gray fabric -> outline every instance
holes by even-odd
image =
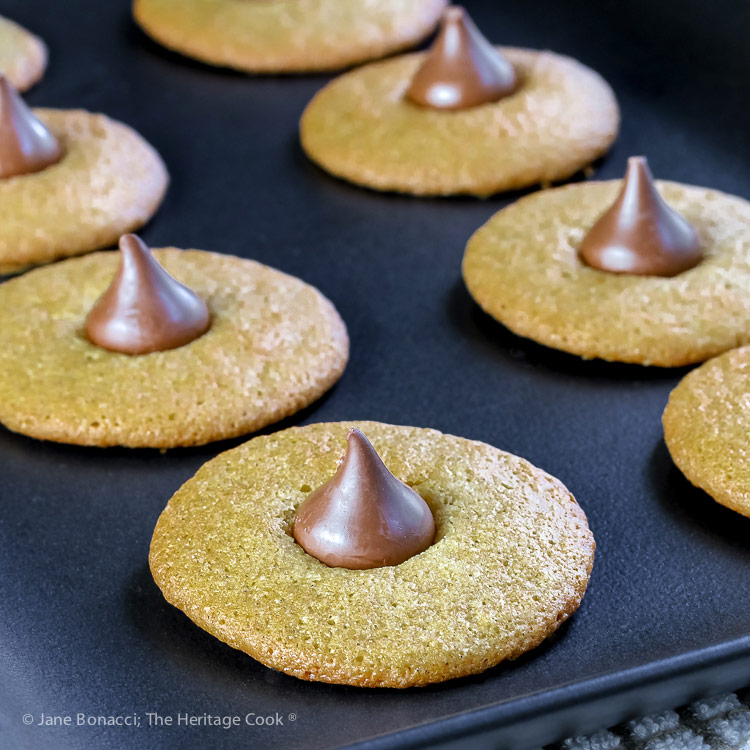
[[[750,750],[750,690],[698,701],[677,711],[669,711],[635,720],[622,725],[587,736],[572,738],[548,750]]]

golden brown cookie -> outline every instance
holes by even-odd
[[[134,18],[152,38],[168,48],[210,64],[230,67],[249,72],[304,72],[333,70],[383,56],[415,45],[434,29],[448,0],[297,0],[135,0],[133,6]]]
[[[64,151],[63,160],[38,172],[0,180],[0,274],[16,272],[30,266],[69,256],[81,254],[115,244],[121,235],[139,228],[149,220],[162,201],[168,182],[166,168],[156,151],[132,129],[103,115],[77,110],[34,109],[34,113],[60,141]]]
[[[153,252],[167,271],[206,300],[212,319],[211,328],[199,338],[179,348],[140,355],[117,354],[89,343],[83,332],[86,317],[115,274],[119,260],[118,253],[104,252],[38,269],[0,285],[0,421],[10,429],[36,438],[83,445],[167,448],[200,444],[247,433],[290,415],[317,399],[340,377],[349,355],[346,328],[330,302],[312,287],[298,279],[249,260],[197,250],[182,251],[172,248]]]
[[[671,394],[663,416],[665,441],[675,463],[691,483],[707,492],[718,502],[746,516],[750,516],[750,381],[750,347],[743,347],[723,354],[707,362],[684,377]]]
[[[595,544],[583,512],[563,484],[523,459],[484,444],[430,430],[368,422],[314,424],[255,438],[209,462],[174,495],[158,520],[151,545],[149,566],[166,599],[214,636],[273,668],[303,679],[373,687],[409,687],[480,672],[537,646],[579,607],[592,568]],[[394,475],[418,491],[433,512],[437,531],[435,544],[399,565],[361,570],[328,567],[304,551],[291,536],[295,512],[309,493],[332,477],[345,448],[349,428],[360,427]]]
[[[316,94],[303,114],[300,127],[302,145],[310,158],[335,176],[370,188],[424,195],[470,194],[479,196],[567,178],[607,151],[617,134],[619,122],[618,106],[610,87],[598,74],[567,56],[522,49],[502,48],[502,53],[513,65],[523,81],[516,92],[496,102],[458,111],[433,110],[413,104],[403,96],[425,53],[410,54],[366,66],[339,77]]]
[[[4,74],[13,86],[18,90],[23,91],[29,88],[40,79],[46,67],[47,61],[47,48],[41,39],[9,19],[0,16],[0,73]]]
[[[609,273],[586,266],[579,258],[578,249],[585,234],[618,195],[621,180],[570,185],[529,195],[495,214],[469,241],[463,261],[463,277],[472,296],[485,311],[517,334],[582,357],[670,367],[701,361],[750,340],[750,233],[750,202],[710,189],[660,181],[656,183],[666,201],[695,227],[706,255],[696,267],[670,278]]]

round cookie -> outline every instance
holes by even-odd
[[[182,251],[172,248],[154,251],[155,258],[176,278],[206,300],[212,319],[211,328],[199,338],[179,348],[134,356],[108,351],[90,343],[83,333],[85,318],[112,280],[119,263],[118,253],[102,252],[38,269],[0,285],[0,421],[10,429],[37,438],[84,445],[164,448],[202,444],[247,433],[290,415],[317,399],[340,377],[349,355],[346,328],[330,302],[312,287],[295,278],[249,260],[197,250]]]
[[[579,259],[578,248],[586,232],[615,199],[622,183],[618,180],[576,184],[532,194],[498,212],[470,238],[463,261],[463,276],[471,296],[488,313],[517,334],[561,350],[589,358],[671,367],[701,361],[750,340],[750,235],[750,202],[710,189],[657,180],[660,194],[695,227],[706,256],[697,266],[671,278],[608,273],[587,266]]]
[[[448,0],[295,0],[133,0],[133,16],[147,34],[165,47],[210,64],[263,73],[305,72],[333,70],[383,56],[415,45],[434,29]]]
[[[718,502],[746,516],[750,516],[750,467],[748,460],[750,447],[750,347],[743,347],[725,353],[707,362],[684,377],[671,394],[663,416],[665,441],[675,463],[691,483],[707,492]]]
[[[27,90],[41,78],[47,63],[47,49],[41,39],[14,22],[0,15],[0,73],[4,74],[13,86],[20,91]]]
[[[403,96],[426,53],[417,53],[375,63],[340,76],[317,93],[303,114],[300,126],[301,143],[308,156],[331,174],[366,187],[422,195],[467,194],[485,196],[505,190],[567,178],[607,151],[616,136],[619,124],[618,106],[609,85],[596,73],[573,59],[548,52],[498,47],[520,76],[522,82],[517,92],[498,101],[458,111],[435,110],[413,104]]]
[[[49,262],[58,258],[81,254],[115,244],[121,235],[136,230],[148,221],[161,203],[168,184],[168,175],[162,160],[153,148],[132,129],[103,115],[77,110],[33,109],[34,113],[60,141],[65,154],[59,162],[41,171],[0,180],[0,274],[13,273],[33,265]]]
[[[485,444],[429,430],[370,422],[315,424],[256,438],[211,460],[172,497],[157,523],[150,549],[150,569],[165,598],[214,636],[273,668],[303,679],[373,687],[404,687],[422,685],[480,672],[537,646],[579,607],[592,568],[595,544],[583,512],[563,484],[523,459]],[[310,492],[331,478],[344,451],[346,435],[351,426],[361,428],[394,475],[419,492],[434,514],[437,540],[423,552],[398,565],[361,570],[327,567],[297,545],[291,533],[296,510]]]

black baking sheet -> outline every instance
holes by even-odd
[[[124,0],[0,0],[0,11],[44,35],[52,51],[49,73],[27,98],[35,105],[102,111],[135,127],[162,153],[173,179],[165,204],[142,235],[150,244],[202,248],[254,258],[312,282],[334,301],[350,329],[353,357],[341,382],[323,400],[284,424],[359,418],[430,427],[487,442],[525,457],[565,481],[587,513],[599,547],[590,587],[579,613],[539,650],[476,677],[403,692],[310,684],[273,672],[201,631],[163,600],[146,567],[152,527],[170,495],[208,459],[241,440],[171,452],[85,449],[40,443],[0,429],[0,748],[325,748],[369,740],[369,748],[430,746],[468,736],[463,746],[520,749],[686,700],[707,691],[750,683],[750,522],[714,504],[680,477],[663,446],[660,416],[669,392],[684,372],[582,361],[515,337],[477,310],[460,281],[460,259],[469,235],[514,196],[485,200],[420,200],[368,192],[329,178],[306,160],[298,146],[296,121],[325,76],[253,78],[193,63],[156,47],[132,23]],[[746,2],[527,0],[466,3],[470,11],[491,40],[571,54],[601,72],[615,88],[623,110],[622,136],[595,172],[600,178],[620,177],[628,155],[645,153],[657,176],[750,196],[750,113],[748,105],[750,5]],[[39,727],[45,716],[139,716],[141,726]],[[179,716],[241,716],[240,727],[184,726]],[[244,725],[247,713],[280,715],[284,725],[265,728]],[[172,717],[173,726],[148,726],[148,713]]]

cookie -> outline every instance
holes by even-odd
[[[231,0],[134,0],[133,11],[135,19],[147,34],[165,47],[210,64],[258,73],[303,72],[334,70],[386,55],[415,45],[434,29],[447,0],[292,0],[269,0],[246,2]]]
[[[484,444],[426,429],[369,422],[315,424],[258,437],[211,460],[173,496],[156,524],[150,551],[151,572],[167,600],[185,612],[198,626],[270,667],[302,679],[372,687],[410,687],[477,673],[534,648],[579,607],[593,565],[594,541],[582,510],[561,482],[518,457]],[[418,492],[433,512],[437,533],[433,545],[399,565],[356,570],[326,566],[298,545],[293,536],[294,514],[309,494],[331,478],[345,449],[347,432],[353,427],[363,430],[393,474]]]
[[[748,463],[748,451],[750,428],[750,347],[743,347],[723,354],[707,362],[684,377],[671,394],[663,416],[665,441],[675,463],[692,484],[702,489],[723,505],[746,516],[750,516],[750,467]]]
[[[26,90],[36,83],[42,76],[47,64],[47,49],[42,40],[19,25],[4,17],[0,16],[0,73],[4,74],[15,88],[22,91]]]
[[[168,175],[162,160],[153,148],[132,129],[103,115],[77,110],[33,109],[34,113],[60,141],[64,150],[63,160],[39,172],[0,180],[0,274],[13,273],[35,265],[113,245],[122,234],[136,230],[148,221],[160,205],[168,184]]]
[[[750,340],[750,299],[746,293],[750,283],[750,202],[710,189],[663,181],[655,182],[663,198],[696,229],[705,257],[695,267],[670,278],[604,272],[583,264],[578,253],[583,237],[615,200],[623,181],[619,180],[570,185],[529,195],[497,213],[470,238],[463,261],[463,276],[469,291],[482,309],[517,334],[581,357],[671,367],[695,363]]]
[[[292,414],[316,400],[340,377],[349,355],[346,328],[331,303],[314,288],[293,277],[253,261],[197,250],[182,251],[170,247],[153,253],[170,274],[206,301],[212,319],[209,331],[182,347],[135,356],[106,350],[89,342],[83,329],[88,315],[112,280],[118,267],[118,253],[101,252],[38,269],[0,285],[0,421],[11,430],[42,439],[82,445],[168,448],[202,444],[251,432]]]
[[[620,114],[612,90],[598,74],[569,57],[525,49],[497,48],[516,70],[521,82],[516,92],[496,102],[457,111],[446,111],[417,106],[404,96],[427,53],[410,54],[371,64],[342,75],[319,91],[304,111],[300,125],[301,144],[309,157],[332,175],[369,188],[421,195],[469,194],[479,196],[567,178],[606,152],[617,135]]]

